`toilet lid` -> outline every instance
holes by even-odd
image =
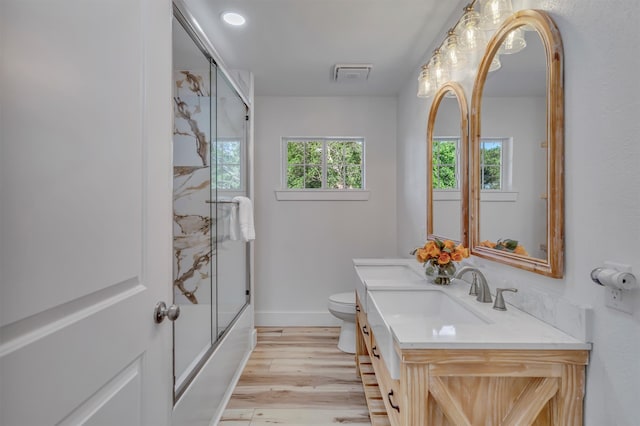
[[[342,293],[334,294],[329,297],[329,300],[336,303],[346,304],[350,304],[355,305],[355,292],[351,291],[353,292],[346,292]]]

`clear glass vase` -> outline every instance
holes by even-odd
[[[455,273],[456,269],[454,263],[450,263],[445,265],[436,265],[434,269],[434,284],[441,285],[447,285],[451,284],[451,280]]]

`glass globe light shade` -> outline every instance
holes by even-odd
[[[450,31],[448,36],[444,43],[444,47],[442,53],[444,60],[446,64],[450,70],[459,69],[463,67],[468,63],[466,57],[459,47],[458,37],[454,31]]]
[[[480,29],[480,14],[471,7],[469,7],[461,18],[456,28],[456,33],[458,37],[458,43],[459,49],[465,52],[474,52],[484,48],[486,43],[486,39],[484,31]]]
[[[526,47],[526,42],[524,36],[524,32],[523,28],[518,28],[511,31],[507,36],[502,44],[499,49],[499,54],[511,54],[519,52]]]
[[[431,70],[432,77],[435,83],[435,88],[438,88],[450,80],[449,70],[442,58],[441,50],[437,49],[434,54],[430,62],[429,66]]]
[[[481,27],[485,30],[496,30],[506,18],[513,14],[513,9],[511,0],[480,0],[480,5]]]
[[[426,63],[422,68],[418,81],[418,91],[417,96],[420,98],[425,98],[432,97],[435,93],[436,87],[435,89],[434,81],[431,75],[431,71]]]

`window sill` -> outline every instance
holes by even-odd
[[[433,201],[461,201],[460,191],[458,190],[439,190],[433,189]]]
[[[518,198],[518,192],[508,191],[481,191],[480,197],[482,202],[516,202]]]
[[[364,190],[335,191],[327,190],[275,190],[276,201],[368,201],[370,191]]]
[[[512,191],[481,191],[481,202],[516,202],[518,197],[518,192]],[[461,201],[460,191],[454,190],[433,190],[433,201]]]

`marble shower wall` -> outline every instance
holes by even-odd
[[[173,270],[175,303],[210,304],[212,295],[211,285],[213,251],[211,237],[212,225],[215,226],[215,210],[206,201],[211,199],[211,176],[209,151],[211,136],[215,126],[212,116],[210,75],[208,70],[176,71],[174,77],[174,133],[173,137],[174,171],[174,210],[173,214],[174,260]]]

